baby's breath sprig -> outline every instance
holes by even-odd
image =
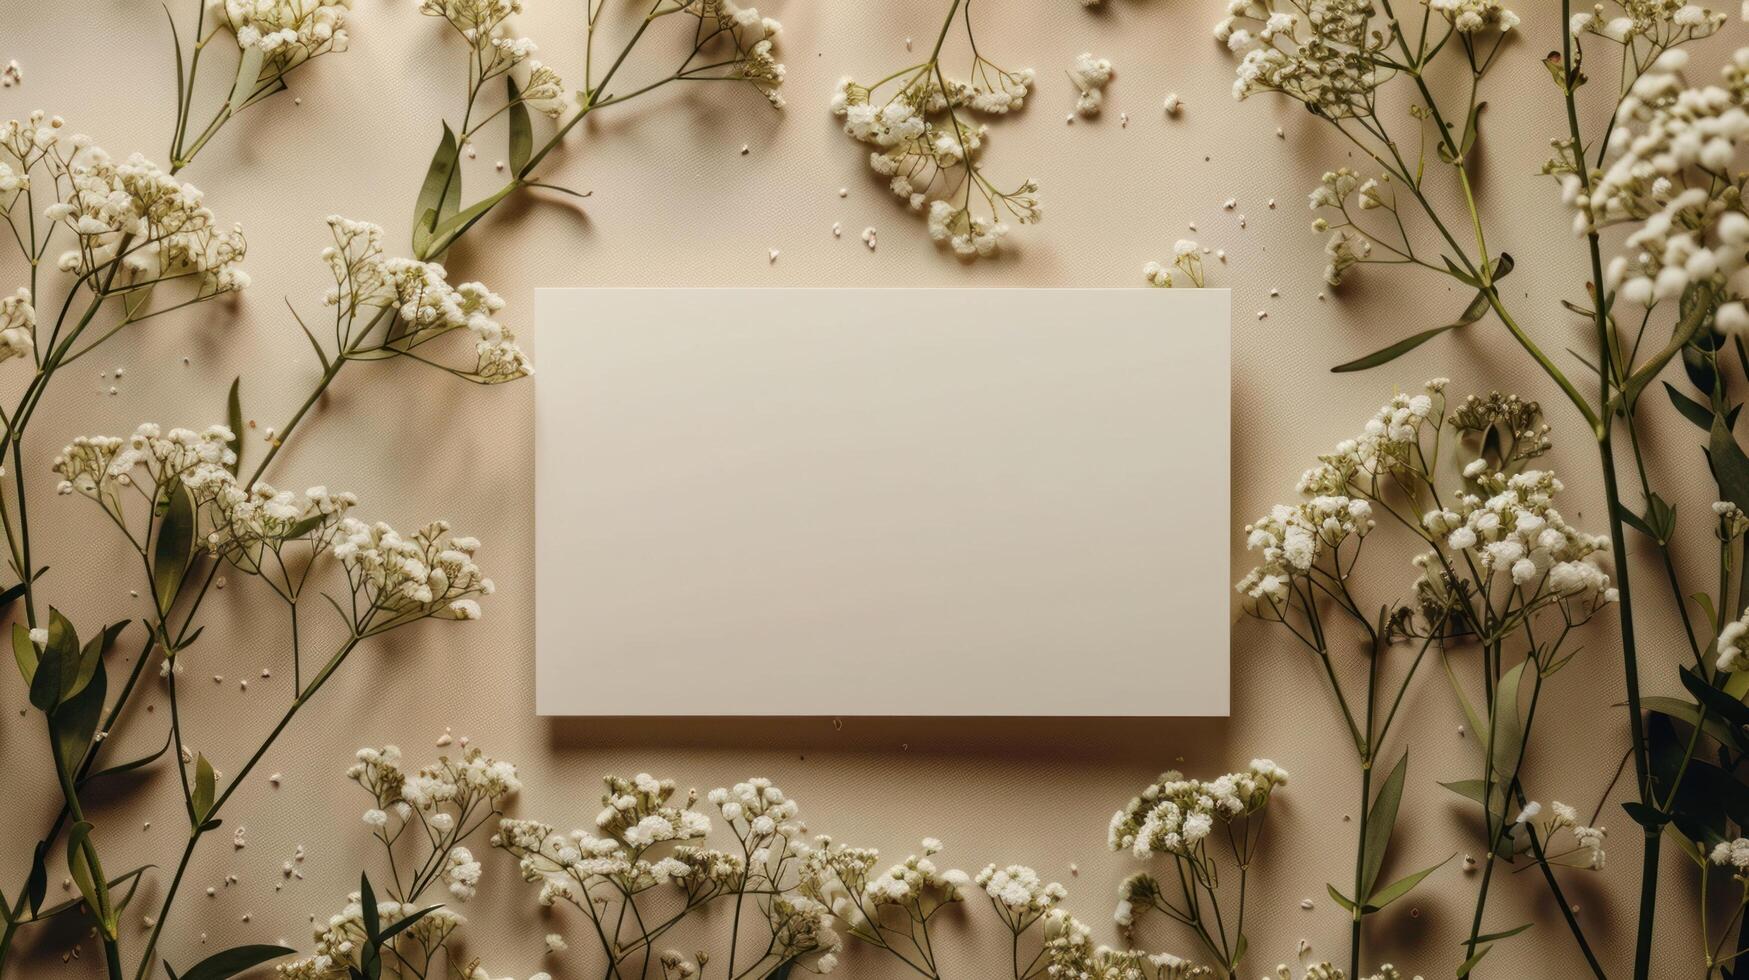
[[[808,851],[797,805],[767,779],[756,778],[704,795],[736,842],[721,851],[709,845],[714,820],[699,808],[700,796],[695,789],[678,796],[675,782],[640,774],[632,778],[607,776],[601,809],[590,828],[564,832],[536,820],[503,819],[491,843],[517,857],[523,880],[538,887],[537,900],[542,907],[569,906],[582,916],[605,956],[608,977],[624,980],[647,975],[653,965],[664,978],[697,978],[709,963],[718,962],[724,977],[756,980],[796,969],[823,974],[835,968],[840,942],[831,925],[832,911],[802,888]],[[709,906],[731,906],[730,937],[721,960],[703,952],[690,959],[659,946],[665,936],[693,915]],[[745,934],[744,912],[755,911],[765,925],[763,940]]]
[[[1007,70],[986,59],[978,49],[971,14],[971,0],[953,0],[927,60],[898,69],[867,86],[847,77],[841,79],[830,106],[851,138],[871,146],[870,168],[888,180],[889,189],[913,211],[925,215],[930,237],[966,260],[996,255],[1008,230],[1008,220],[1034,224],[1042,218],[1036,182],[1029,178],[1005,190],[986,175],[979,159],[989,127],[971,121],[972,115],[995,116],[1022,108],[1036,77],[1033,69]],[[967,79],[947,76],[942,51],[956,24],[962,25],[973,58]]]
[[[1608,576],[1595,562],[1611,542],[1570,527],[1553,503],[1562,486],[1552,473],[1524,468],[1550,446],[1537,404],[1497,393],[1446,408],[1447,379],[1433,379],[1416,395],[1399,394],[1379,409],[1360,435],[1340,443],[1300,477],[1301,503],[1279,507],[1246,528],[1249,545],[1263,561],[1238,583],[1250,614],[1285,627],[1319,658],[1361,762],[1362,807],[1352,896],[1331,887],[1331,895],[1351,913],[1351,970],[1359,969],[1363,918],[1403,896],[1438,865],[1384,885],[1377,880],[1407,772],[1407,753],[1396,762],[1375,796],[1371,778],[1414,676],[1431,648],[1438,647],[1470,725],[1484,748],[1481,778],[1458,785],[1483,808],[1487,859],[1471,935],[1478,936],[1495,862],[1528,851],[1542,869],[1547,886],[1567,909],[1537,828],[1505,817],[1510,807],[1526,805],[1521,775],[1544,681],[1573,660],[1572,634],[1619,597]],[[1352,590],[1362,546],[1382,515],[1428,548],[1414,560],[1413,603],[1374,617]],[[1371,648],[1367,687],[1358,709],[1332,660],[1334,617],[1354,623]],[[1451,663],[1455,649],[1468,641],[1480,648],[1483,702],[1474,709]],[[1395,643],[1416,650],[1393,692],[1382,684],[1381,660]],[[1456,434],[1446,448],[1475,452],[1453,486],[1441,469],[1441,432],[1449,426]],[[1591,951],[1578,924],[1569,914],[1568,923],[1582,949]]]

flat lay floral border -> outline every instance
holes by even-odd
[[[0,884],[0,974],[12,965],[20,933],[65,915],[87,918],[109,978],[219,980],[269,966],[284,978],[492,977],[465,949],[462,905],[490,880],[485,856],[505,851],[538,907],[567,909],[547,947],[597,946],[606,978],[779,978],[833,970],[846,943],[868,945],[910,972],[941,980],[939,911],[978,898],[1013,936],[1000,976],[1153,980],[1257,975],[1246,934],[1247,880],[1265,871],[1267,805],[1288,774],[1268,759],[1211,779],[1166,772],[1112,817],[1109,847],[1150,863],[1125,881],[1112,914],[1127,938],[1156,914],[1182,955],[1099,946],[1064,905],[1068,890],[1026,867],[945,868],[936,839],[896,864],[809,828],[798,803],[762,777],[699,793],[647,774],[606,777],[600,812],[553,823],[507,814],[522,776],[466,741],[415,767],[393,746],[361,749],[347,776],[364,792],[362,826],[383,852],[302,949],[257,944],[199,955],[163,944],[193,853],[230,818],[232,794],[362,645],[413,622],[478,620],[494,587],[474,558],[483,545],[437,520],[408,532],[361,518],[368,506],[344,490],[279,490],[264,479],[324,393],[382,360],[405,358],[476,386],[513,382],[533,373],[500,296],[479,282],[454,283],[440,260],[491,211],[519,194],[575,192],[542,180],[542,162],[585,117],[677,82],[713,82],[784,109],[778,22],[730,0],[652,0],[626,39],[596,51],[604,0],[587,0],[582,84],[567,84],[513,27],[520,0],[418,0],[418,10],[447,24],[466,99],[434,129],[430,166],[408,179],[412,235],[402,249],[374,222],[332,215],[321,300],[287,304],[321,373],[300,408],[256,445],[243,442],[244,378],[232,386],[225,421],[76,438],[53,462],[57,491],[84,498],[136,556],[149,616],[75,626],[54,604],[61,583],[31,555],[45,533],[27,507],[49,484],[21,462],[37,407],[65,369],[129,327],[246,290],[247,238],[180,177],[236,116],[269,105],[313,64],[347,49],[348,0],[225,0],[164,13],[177,76],[164,166],[138,154],[118,160],[47,112],[0,125],[0,208],[19,253],[19,287],[0,301],[0,360],[22,372],[18,401],[0,408],[0,502],[14,656],[46,735],[61,812],[42,832],[9,835],[33,850],[25,880]],[[1327,887],[1350,927],[1346,961],[1276,969],[1282,980],[1399,979],[1397,968],[1367,959],[1368,921],[1455,859],[1383,881],[1410,767],[1402,706],[1411,684],[1442,673],[1476,743],[1475,777],[1443,784],[1479,814],[1472,924],[1460,951],[1427,952],[1426,972],[1486,973],[1489,951],[1530,927],[1491,918],[1489,894],[1506,887],[1545,889],[1562,913],[1575,960],[1593,975],[1736,977],[1749,940],[1749,654],[1749,460],[1733,431],[1749,366],[1749,217],[1738,159],[1749,134],[1749,47],[1724,55],[1717,80],[1690,80],[1690,47],[1717,42],[1728,15],[1676,0],[1627,0],[1564,13],[1543,65],[1565,120],[1543,172],[1573,216],[1573,246],[1591,271],[1563,305],[1595,333],[1570,370],[1546,352],[1499,287],[1515,260],[1489,248],[1491,220],[1472,191],[1491,67],[1526,54],[1517,16],[1498,0],[1230,0],[1213,34],[1238,58],[1234,96],[1292,99],[1350,143],[1367,163],[1329,171],[1309,196],[1332,287],[1374,265],[1455,282],[1474,295],[1463,309],[1334,369],[1364,372],[1453,331],[1501,328],[1575,407],[1596,447],[1608,508],[1594,532],[1571,525],[1556,507],[1562,481],[1537,465],[1556,440],[1537,403],[1503,392],[1452,395],[1444,378],[1395,396],[1299,477],[1295,497],[1242,529],[1259,563],[1237,585],[1245,611],[1290,633],[1316,664],[1353,745],[1358,794],[1352,878]],[[999,257],[1010,228],[1042,217],[1039,184],[985,167],[991,123],[1023,111],[1039,73],[1002,66],[978,46],[973,0],[944,0],[944,16],[916,62],[839,83],[829,110],[945,255],[966,263]],[[1605,813],[1535,796],[1525,776],[1544,687],[1572,665],[1623,671],[1621,749],[1641,882],[1633,963],[1604,964],[1566,898],[1563,876],[1605,868]],[[282,606],[294,695],[255,747],[221,759],[185,739],[182,654],[201,643],[203,599],[231,574],[266,589]],[[105,866],[110,830],[85,815],[93,785],[146,766],[175,769],[188,828],[183,849],[160,866]],[[1669,411],[1699,427],[1713,512],[1682,522],[1641,450],[1648,413]],[[136,759],[111,759],[105,737],[156,684],[171,708],[163,749]],[[1354,573],[1373,535],[1403,536],[1419,549],[1401,595],[1361,595]],[[1667,602],[1685,627],[1690,663],[1640,657],[1633,611]],[[1188,238],[1142,272],[1150,286],[1203,287],[1208,250]],[[1099,115],[1115,66],[1088,51],[1064,70],[1081,118]],[[461,163],[500,117],[508,134],[495,186],[464,194]],[[729,909],[713,949],[677,951],[669,937],[705,908]],[[1697,915],[1704,948],[1674,951],[1658,939],[1659,913]],[[1634,583],[1618,564],[1630,538],[1657,551],[1666,582]],[[1657,892],[1665,854],[1693,865],[1696,892],[1675,902]],[[1717,551],[1717,582],[1683,582],[1674,553],[1695,546]],[[1581,647],[1599,617],[1618,620],[1619,642]],[[1652,673],[1677,679],[1686,697],[1641,695]],[[1367,657],[1364,686],[1345,684],[1337,658]],[[46,882],[64,872],[78,897],[50,905]],[[134,905],[145,876],[166,877],[151,910]],[[228,82],[209,104],[201,72]],[[26,68],[10,61],[0,83],[22,84]],[[1602,111],[1577,95],[1610,88]],[[145,927],[124,940],[124,913]]]

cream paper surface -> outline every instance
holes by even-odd
[[[800,705],[846,715],[1211,715],[1228,711],[1229,303],[1226,290],[1074,289],[676,289],[544,289],[537,292],[536,464],[537,700],[541,714],[790,714]],[[660,701],[632,696],[645,667],[657,662],[691,681]]]

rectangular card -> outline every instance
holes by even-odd
[[[537,710],[544,715],[923,715],[1184,716],[1228,713],[1231,574],[1229,570],[1229,296],[1224,289],[565,289],[536,291]]]

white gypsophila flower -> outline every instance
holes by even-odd
[[[1749,839],[1740,837],[1733,840],[1718,842],[1708,856],[1713,864],[1732,867],[1741,875],[1749,871]]]
[[[492,594],[494,587],[491,579],[483,577],[472,556],[480,543],[475,539],[450,536],[447,522],[432,522],[406,538],[385,522],[368,524],[350,517],[341,519],[331,552],[345,569],[354,601],[354,628],[371,634],[422,618],[475,619],[479,608],[470,602],[475,596]]]
[[[705,76],[744,80],[760,92],[775,109],[785,105],[780,89],[787,70],[776,58],[776,42],[783,28],[776,19],[762,15],[757,8],[740,6],[732,0],[713,0],[709,2],[687,4],[682,8],[701,19],[701,30],[716,37],[728,49],[722,55],[727,64],[723,76]]]
[[[344,22],[353,0],[209,0],[208,7],[214,23],[222,25],[232,31],[240,48],[259,48],[263,54],[263,66],[258,82],[267,82],[322,54],[347,50],[348,37]]]
[[[1068,72],[1069,79],[1078,91],[1076,112],[1085,117],[1097,116],[1103,104],[1103,89],[1113,76],[1113,66],[1109,59],[1097,58],[1089,52],[1084,52],[1076,57]]]
[[[1512,11],[1504,7],[1499,0],[1424,0],[1430,9],[1443,15],[1456,31],[1467,34],[1473,34],[1485,31],[1509,31],[1519,24],[1519,17]]]
[[[360,893],[352,893],[341,911],[313,927],[312,955],[275,966],[276,973],[283,980],[338,980],[349,975],[349,969],[360,965],[362,951],[368,939]],[[423,911],[418,905],[379,898],[375,905],[380,928],[385,931],[417,912],[422,916],[401,934],[430,952],[447,946],[452,936],[467,921],[460,915],[442,906]]]
[[[475,896],[481,874],[481,863],[475,860],[469,848],[458,846],[450,851],[443,874],[443,879],[451,895],[461,901],[467,901]]]
[[[1575,13],[1569,21],[1569,30],[1574,36],[1589,35],[1623,45],[1644,41],[1650,48],[1661,49],[1710,36],[1722,27],[1728,19],[1725,14],[1682,0],[1621,0],[1616,4],[1620,12],[1618,16],[1606,16],[1601,5],[1590,11]]]
[[[1588,534],[1573,528],[1553,505],[1553,498],[1564,487],[1549,471],[1527,470],[1509,476],[1499,472],[1484,472],[1474,478],[1478,493],[1461,493],[1444,508],[1430,511],[1421,519],[1424,529],[1454,551],[1465,552],[1485,585],[1500,575],[1523,593],[1528,608],[1540,603],[1560,603],[1573,621],[1580,621],[1617,597],[1608,575],[1592,561],[1595,556],[1609,551],[1608,537]],[[1434,553],[1415,560],[1430,576],[1444,578],[1443,566]],[[1432,588],[1425,577],[1419,588]]]
[[[833,113],[844,120],[844,133],[871,147],[869,167],[889,181],[889,189],[913,211],[924,213],[929,236],[963,259],[994,256],[1008,232],[1007,217],[1024,224],[1041,220],[1036,181],[1024,180],[1012,191],[1000,191],[982,173],[979,159],[988,128],[961,120],[957,109],[996,116],[1022,107],[1034,81],[1033,70],[1007,71],[978,56],[970,82],[948,79],[945,88],[933,64],[900,73],[896,89],[888,97],[876,95],[888,82],[866,87],[847,77],[840,79],[831,104]]]
[[[0,159],[10,157],[4,182],[14,184],[36,167],[47,175],[46,187],[37,187],[38,198],[51,194],[54,200],[43,209],[44,218],[70,230],[77,245],[58,257],[61,270],[88,276],[119,261],[117,284],[187,278],[198,282],[197,301],[245,288],[250,280],[239,266],[247,247],[240,228],[220,228],[198,189],[175,178],[138,153],[118,163],[86,136],[65,134],[63,121],[37,111],[26,120],[12,120],[0,126]]]
[[[1302,973],[1297,974],[1285,964],[1278,965],[1274,973],[1263,980],[1345,980],[1346,974],[1342,969],[1326,961],[1305,966]],[[1380,966],[1378,972],[1362,979],[1364,980],[1407,980],[1404,974],[1393,965],[1388,963]],[[1422,975],[1416,975],[1412,980],[1423,980]]]
[[[264,574],[268,553],[279,554],[282,545],[292,540],[304,540],[317,552],[328,546],[340,520],[357,502],[357,496],[349,492],[331,492],[324,486],[310,487],[302,496],[258,481],[246,491],[233,479],[220,478],[208,509],[210,528],[204,539],[210,553],[225,558],[237,567],[252,574]]]
[[[1179,239],[1174,246],[1172,263],[1168,266],[1156,261],[1146,263],[1143,270],[1144,279],[1152,286],[1160,288],[1170,288],[1176,285],[1173,274],[1173,269],[1183,274],[1192,287],[1201,288],[1205,285],[1202,258],[1202,249],[1198,242],[1190,239]]]
[[[1744,654],[1745,637],[1749,635],[1749,609],[1746,609],[1738,619],[1728,622],[1721,628],[1717,641],[1717,656],[1716,665],[1719,670],[1729,672],[1740,672],[1749,669],[1749,658]]]
[[[153,423],[143,423],[128,440],[104,436],[80,436],[64,448],[51,465],[59,479],[60,494],[78,493],[93,498],[114,512],[120,512],[120,493],[129,488],[155,498],[158,491],[177,485],[188,491],[197,504],[210,501],[219,490],[235,483],[230,468],[237,460],[230,446],[237,437],[224,425],[213,425],[200,432],[182,428],[165,430]]]
[[[494,317],[505,305],[503,298],[476,281],[452,286],[442,265],[384,255],[380,226],[335,216],[327,218],[335,243],[321,253],[337,283],[324,300],[350,322],[369,309],[393,309],[401,328],[390,327],[379,350],[408,354],[465,379],[483,384],[497,384],[526,377],[534,373],[530,359],[517,343],[514,333]],[[475,362],[473,369],[451,368],[428,358],[420,347],[460,329],[473,335]],[[363,336],[348,336],[349,342],[363,343]]]
[[[987,866],[973,879],[975,884],[983,888],[988,896],[1011,913],[1043,914],[1053,908],[1067,896],[1065,887],[1056,882],[1045,883],[1033,868],[1020,865],[1010,865],[1001,869],[993,864]]]
[[[1342,118],[1369,114],[1372,94],[1380,83],[1373,58],[1375,51],[1387,41],[1382,33],[1368,30],[1374,7],[1370,0],[1332,0],[1310,5],[1304,17],[1299,10],[1275,10],[1272,0],[1231,0],[1226,4],[1228,15],[1215,25],[1215,37],[1241,58],[1232,92],[1238,100],[1259,92],[1277,92],[1299,101],[1328,118]]]
[[[1290,600],[1296,579],[1305,577],[1324,556],[1335,553],[1347,540],[1363,538],[1374,527],[1370,502],[1344,496],[1319,496],[1297,505],[1276,505],[1268,515],[1245,527],[1248,548],[1260,553],[1261,562],[1237,583],[1236,589],[1251,599],[1274,605],[1284,605]]]
[[[1740,147],[1749,137],[1749,48],[1739,49],[1722,71],[1720,84],[1691,87],[1682,78],[1689,59],[1686,50],[1667,50],[1635,81],[1620,108],[1608,148],[1613,160],[1587,192],[1576,173],[1563,176],[1563,196],[1575,211],[1575,230],[1583,235],[1611,225],[1634,225],[1624,242],[1627,251],[1609,261],[1604,284],[1630,303],[1646,306],[1683,296],[1692,287],[1704,286],[1712,292],[1718,328],[1728,333],[1749,332],[1749,257],[1749,217],[1738,189],[1720,177],[1730,173]]]
[[[15,357],[27,357],[35,351],[36,314],[32,302],[32,294],[28,288],[20,287],[14,294],[0,299],[0,362]]]
[[[1266,807],[1275,789],[1287,783],[1288,773],[1269,759],[1254,759],[1247,769],[1204,781],[1187,778],[1177,770],[1164,773],[1113,816],[1108,831],[1108,846],[1113,850],[1128,851],[1140,859],[1155,854],[1189,855],[1196,851],[1218,821],[1224,823],[1253,814]],[[1126,893],[1123,899],[1133,905],[1140,896]],[[1147,885],[1140,880],[1125,885],[1127,890]]]

